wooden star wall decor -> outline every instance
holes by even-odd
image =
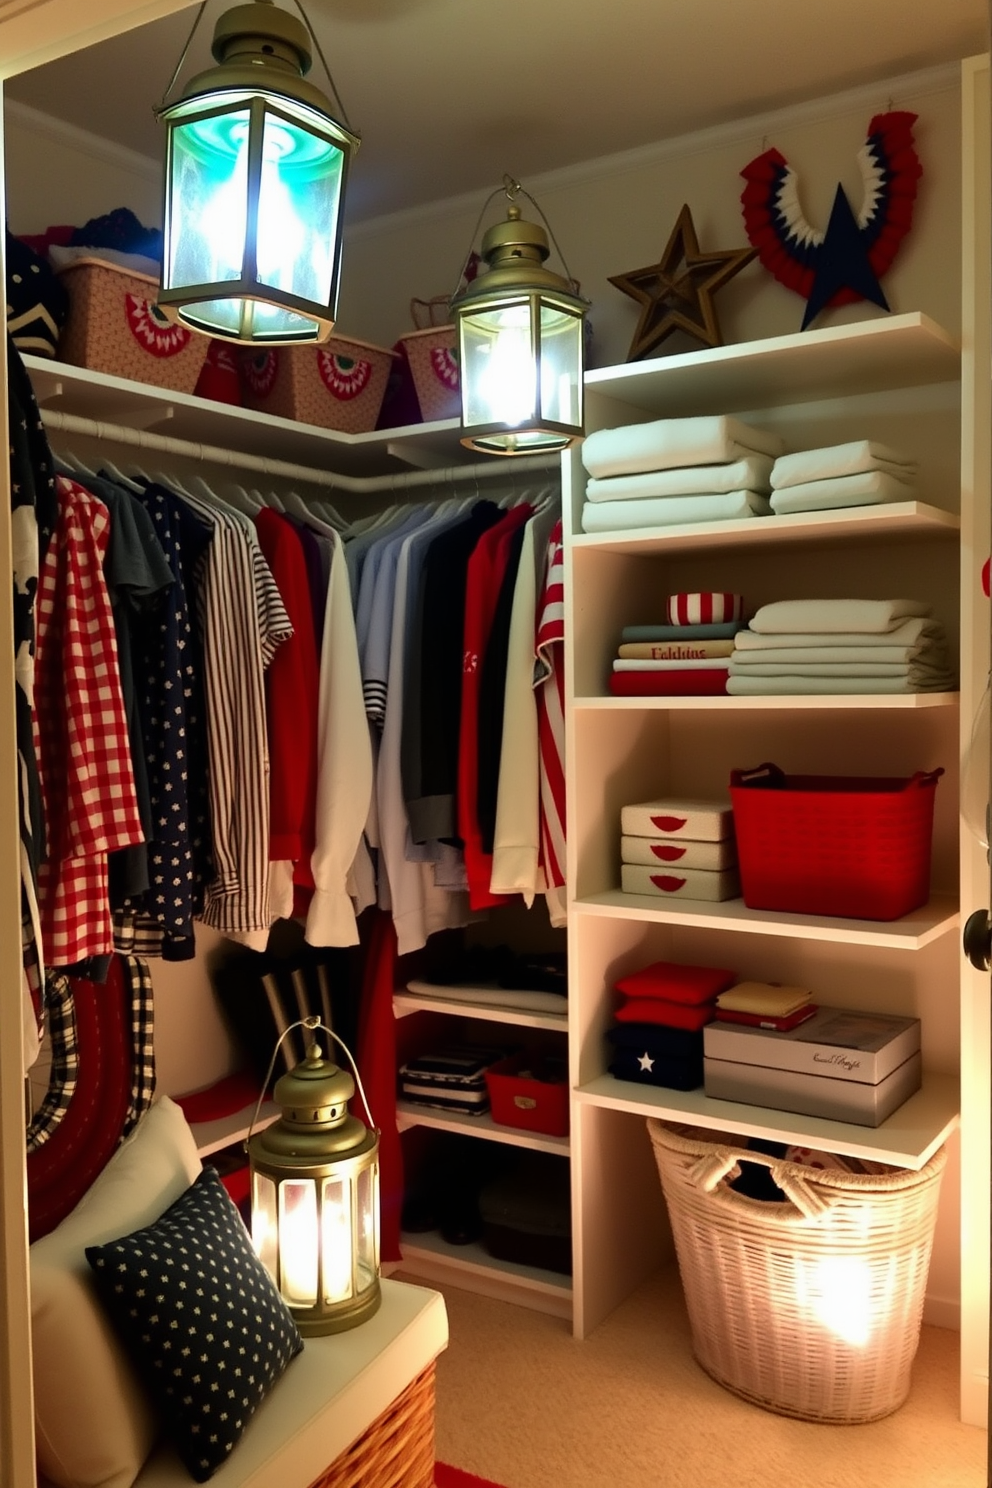
[[[676,330],[681,330],[711,348],[723,344],[713,300],[715,293],[757,256],[756,248],[700,251],[690,209],[686,203],[682,208],[659,263],[608,278],[610,282],[641,305],[640,315],[627,359],[631,361],[644,357]]]

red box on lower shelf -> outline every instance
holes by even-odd
[[[569,1131],[569,1110],[567,1073],[564,1060],[531,1057],[525,1054],[517,1054],[497,1062],[485,1074],[490,1099],[492,1119],[498,1124],[549,1135],[567,1136]]]

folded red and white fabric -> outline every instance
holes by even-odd
[[[587,436],[581,447],[581,457],[588,474],[598,479],[679,467],[728,463],[754,453],[762,453],[776,458],[784,453],[785,445],[780,436],[758,429],[727,415],[706,415],[682,418],[669,418],[597,431]]]
[[[704,591],[677,593],[669,596],[666,602],[666,613],[670,623],[685,626],[692,626],[701,624],[724,623],[742,620],[744,610],[744,600],[742,595],[731,592]]]
[[[680,497],[589,503],[583,505],[581,523],[584,532],[591,533],[740,519],[771,515],[771,507],[766,496],[745,489],[733,492],[704,494]]]
[[[774,462],[771,455],[752,453],[733,461],[677,467],[663,470],[652,470],[600,479],[590,478],[586,486],[586,498],[593,502],[623,499],[657,498],[748,489],[767,494],[770,489],[770,477]]]
[[[905,453],[873,440],[859,440],[785,454],[776,460],[771,473],[771,485],[774,490],[797,486],[807,483],[873,471],[884,472],[902,481],[913,481],[917,472],[917,461]]]

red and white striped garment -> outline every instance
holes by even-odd
[[[58,478],[59,519],[39,577],[33,734],[40,774],[46,826],[46,860],[39,869],[39,906],[46,965],[64,966],[114,951],[107,877],[107,853],[144,841],[136,794],[113,618],[102,566],[109,535],[109,514],[105,505],[75,483]]]
[[[741,620],[743,615],[743,596],[736,594],[715,592],[678,593],[670,596],[667,601],[667,616],[669,624],[678,625],[719,624]]]
[[[543,588],[538,598],[535,645],[535,683],[538,714],[540,798],[540,860],[548,890],[548,902],[553,924],[561,921],[553,906],[562,904],[562,897],[550,891],[564,887],[566,838],[564,689],[564,575],[561,519],[552,530],[548,543]]]

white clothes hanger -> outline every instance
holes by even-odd
[[[143,493],[143,487],[125,474],[115,465],[104,459],[101,463],[101,471],[107,475],[110,479],[134,494],[139,494]],[[136,469],[136,474],[143,476],[144,472]],[[148,480],[147,476],[143,477]]]
[[[94,480],[98,478],[95,471],[89,468],[82,460],[69,450],[64,450],[62,456],[65,465],[76,475],[86,479]]]

